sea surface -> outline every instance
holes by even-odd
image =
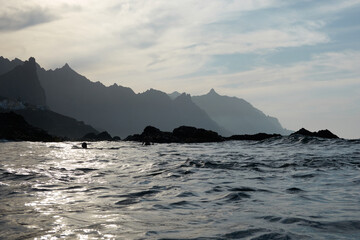
[[[283,137],[258,142],[244,141],[234,141],[219,143],[191,144],[157,144],[146,146],[132,142],[95,142],[88,145],[89,149],[80,149],[80,142],[44,143],[22,142],[0,142],[0,239],[278,239],[360,239],[360,140],[328,140],[304,137]]]

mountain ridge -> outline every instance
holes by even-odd
[[[90,124],[95,127],[105,129],[114,134],[123,137],[136,133],[148,125],[153,125],[162,129],[169,130],[182,125],[192,125],[196,127],[201,127],[216,131],[220,133],[226,133],[226,131],[220,127],[201,109],[196,106],[192,101],[186,101],[186,99],[174,101],[164,92],[154,89],[150,89],[142,93],[135,93],[132,89],[115,84],[108,87],[99,82],[93,82],[76,72],[67,63],[63,67],[53,70],[45,70],[39,66],[38,71],[39,79],[46,92],[48,106],[56,112],[79,119],[85,119]]]
[[[106,130],[116,135],[120,135],[122,138],[138,132],[146,126],[151,125],[168,131],[177,127],[185,125],[212,130],[226,136],[234,134],[266,132],[273,133],[280,133],[283,129],[277,119],[266,116],[260,111],[244,100],[234,97],[221,96],[213,89],[203,96],[191,96],[185,93],[174,92],[173,94],[167,94],[158,90],[150,89],[142,93],[136,93],[130,88],[117,85],[106,86],[100,82],[94,82],[85,77],[74,70],[66,63],[60,68],[46,70],[35,62],[39,81],[45,92],[46,102],[47,106],[52,110],[58,113],[77,119],[82,119],[98,129]],[[248,131],[242,131],[228,126],[218,119],[229,114],[228,106],[220,101],[223,99],[236,101],[247,108],[252,109],[251,114],[260,115],[268,118],[268,122],[274,121],[275,125],[280,125],[279,131],[261,131],[264,129],[259,128]],[[217,109],[212,109],[198,102],[204,96],[210,98],[218,98],[209,105],[215,106],[223,112],[215,114]],[[19,59],[11,61],[1,58],[0,63],[5,62],[6,68],[23,63]],[[234,115],[232,123],[242,118],[237,119],[240,115]],[[254,122],[249,119],[248,122]]]
[[[6,97],[12,99],[20,99],[25,102],[35,105],[39,105],[46,106],[46,101],[45,92],[38,79],[37,73],[34,70],[36,66],[35,58],[31,57],[21,65],[18,65],[8,72],[0,75],[0,96]]]
[[[268,116],[245,100],[241,98],[220,95],[212,88],[206,95],[194,96],[192,98],[193,102],[201,108],[216,122],[222,127],[228,130],[233,134],[254,134],[258,133],[279,134],[287,135],[292,132],[284,129],[276,118]]]
[[[98,131],[92,127],[82,122],[70,117],[51,111],[47,106],[45,92],[40,83],[37,73],[37,64],[34,58],[30,57],[28,61],[23,62],[19,60],[20,61],[15,62],[19,65],[13,67],[10,71],[0,76],[0,112],[2,113],[13,112],[22,116],[27,123],[34,127],[42,129],[52,135],[74,140],[80,138],[89,132],[98,133]],[[7,61],[8,67],[11,62]]]

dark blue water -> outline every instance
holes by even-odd
[[[360,140],[324,140],[313,138],[285,137],[259,142],[231,142],[204,144],[157,144],[150,146],[142,146],[137,143],[123,142],[116,143],[104,142],[91,143],[88,149],[79,149],[80,143],[67,142],[61,143],[0,142],[0,239],[281,239],[360,239]]]

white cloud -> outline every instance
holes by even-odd
[[[300,46],[328,41],[327,36],[321,33],[298,26],[291,28],[254,30],[246,33],[225,33],[220,30],[213,32],[206,31],[205,26],[215,22],[226,20],[231,16],[270,7],[280,7],[282,2],[273,0],[245,1],[230,1],[214,0],[203,2],[188,0],[179,2],[159,0],[149,1],[138,0],[126,1],[108,1],[104,2],[88,1],[78,1],[75,6],[71,5],[72,1],[39,1],[33,0],[27,2],[26,7],[40,5],[52,12],[56,12],[59,19],[54,22],[17,33],[13,33],[2,36],[2,43],[11,42],[25,47],[20,57],[26,57],[33,55],[45,63],[50,63],[48,67],[53,67],[54,61],[61,65],[65,62],[88,62],[90,58],[100,58],[104,64],[92,64],[86,69],[82,64],[81,71],[90,73],[99,80],[114,82],[122,71],[114,71],[116,67],[109,67],[114,70],[112,78],[108,73],[109,79],[100,79],[103,70],[105,65],[121,66],[126,64],[127,77],[136,80],[140,71],[146,75],[147,71],[157,69],[168,69],[161,74],[170,78],[199,70],[208,60],[207,56],[214,54],[230,54],[236,52],[247,52],[272,49],[279,47]],[[7,45],[2,52],[7,56],[13,57],[12,52],[19,53],[18,49],[9,49]],[[24,4],[19,1],[13,1],[8,7],[24,8]],[[131,69],[136,69],[132,77],[130,73]],[[73,9],[82,10],[74,12],[69,10]],[[233,27],[241,29],[241,25]]]

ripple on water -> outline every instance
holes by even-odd
[[[360,193],[357,186],[359,185],[360,141],[322,141],[300,138],[280,138],[261,142],[237,142],[198,144],[156,144],[145,148],[136,143],[122,142],[94,142],[88,150],[70,148],[78,143],[0,143],[0,155],[2,159],[0,169],[0,238],[19,239],[83,238],[104,239],[237,239],[353,239],[360,235],[359,206]]]

